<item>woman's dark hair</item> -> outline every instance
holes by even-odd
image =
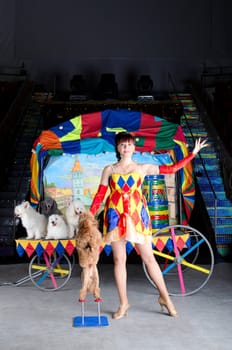
[[[132,141],[135,145],[135,137],[131,134],[127,132],[121,132],[117,134],[116,133],[115,140],[115,146],[116,156],[119,161],[121,158],[119,153],[117,149],[117,147],[121,142]]]

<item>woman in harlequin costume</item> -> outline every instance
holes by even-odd
[[[160,295],[158,301],[162,308],[166,308],[170,316],[177,317],[177,312],[169,295],[160,268],[153,254],[151,241],[152,237],[152,227],[147,204],[142,192],[142,185],[145,175],[167,174],[174,173],[191,161],[202,148],[207,146],[206,141],[196,140],[195,146],[192,153],[185,158],[171,166],[148,164],[139,164],[133,161],[132,157],[135,150],[135,139],[130,133],[122,132],[115,136],[115,145],[118,162],[114,164],[106,166],[103,170],[98,190],[93,200],[90,210],[94,216],[103,201],[108,188],[110,188],[110,193],[106,201],[104,209],[104,223],[103,231],[105,243],[111,244],[112,248],[114,264],[114,274],[119,297],[119,309],[111,316],[115,319],[119,319],[127,315],[130,306],[127,298],[126,241],[132,242],[135,246],[147,268],[149,275],[156,285]]]

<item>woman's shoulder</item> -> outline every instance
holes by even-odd
[[[115,163],[113,164],[109,164],[104,167],[103,171],[106,173],[112,173],[114,170],[114,166],[117,164]]]

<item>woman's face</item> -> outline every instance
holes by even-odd
[[[131,157],[133,154],[135,150],[135,145],[133,141],[134,140],[124,140],[126,141],[122,141],[118,144],[117,149],[121,157]]]

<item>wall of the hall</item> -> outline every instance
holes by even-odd
[[[204,65],[232,65],[232,36],[230,28],[230,24],[232,5],[230,0],[146,0],[142,1],[130,0],[84,0],[68,0],[64,1],[48,0],[33,1],[21,0],[0,0],[0,66],[11,65],[19,65],[23,62],[32,79],[39,83],[53,84],[53,80],[56,75],[56,89],[67,89],[72,75],[82,73],[90,85],[96,84],[99,80],[101,73],[114,72],[118,83],[119,90],[127,90],[129,82],[134,82],[140,74],[150,74],[156,90],[166,90],[171,88],[169,77],[169,72],[178,88],[182,89],[185,80],[199,77]]]

